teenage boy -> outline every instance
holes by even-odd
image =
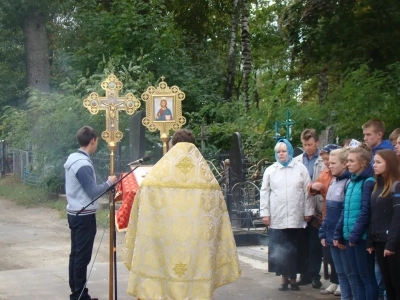
[[[94,129],[88,126],[85,126],[78,130],[76,137],[80,147],[77,152],[70,154],[64,166],[65,170],[66,189],[68,221],[69,227],[71,231],[71,252],[69,258],[69,283],[71,291],[70,300],[98,300],[98,298],[90,298],[86,285],[87,277],[87,267],[90,262],[96,233],[96,211],[98,207],[98,200],[90,204],[94,199],[103,193],[113,184],[117,181],[116,176],[109,176],[107,181],[99,185],[96,184],[96,180],[94,168],[90,156],[96,151],[98,144],[98,136]],[[86,205],[90,205],[78,215],[75,215]]]

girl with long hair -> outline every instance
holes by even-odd
[[[388,300],[400,300],[400,182],[400,171],[398,167],[396,153],[391,150],[380,150],[375,154],[374,161],[374,171],[377,179],[371,199],[371,220],[368,241],[370,242],[368,250],[371,254],[374,250],[381,271],[386,290],[386,295]]]

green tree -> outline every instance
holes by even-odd
[[[5,0],[0,3],[0,20],[4,27],[10,30],[15,30],[18,34],[21,30],[24,37],[24,45],[27,86],[36,88],[43,92],[50,92],[51,54],[50,56],[48,33],[46,26],[48,23],[55,20],[60,10],[71,4],[69,1],[56,1],[40,0],[36,1],[16,0]]]

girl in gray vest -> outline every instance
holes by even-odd
[[[350,174],[347,168],[347,151],[343,149],[332,150],[329,157],[329,167],[334,177],[329,186],[326,198],[326,214],[319,232],[319,236],[321,240],[322,245],[329,248],[338,277],[342,300],[349,300],[353,299],[354,280],[348,260],[346,252],[346,247],[343,242],[339,243],[338,238],[334,236],[334,232],[343,210],[343,205],[345,194],[350,178]]]

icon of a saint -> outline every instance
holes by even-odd
[[[167,101],[164,97],[160,102],[160,107],[161,107],[156,115],[156,121],[167,121],[172,120],[172,114],[171,110],[167,107]]]

